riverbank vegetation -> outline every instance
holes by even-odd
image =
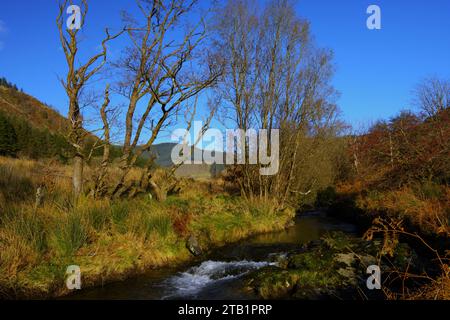
[[[215,184],[216,192],[210,193],[211,183],[184,181],[185,188],[163,202],[156,201],[147,195],[130,200],[93,200],[88,197],[81,197],[77,203],[73,203],[70,198],[70,179],[55,175],[57,171],[54,166],[49,176],[42,176],[41,167],[46,163],[0,158],[0,167],[2,182],[1,188],[0,251],[0,281],[1,293],[6,297],[47,297],[69,293],[64,285],[65,271],[68,265],[81,265],[83,276],[83,288],[125,278],[133,274],[142,273],[151,268],[173,266],[187,261],[192,257],[186,246],[186,240],[194,234],[199,246],[205,252],[211,248],[242,239],[253,234],[281,230],[293,217],[292,210],[279,211],[269,202],[251,202],[224,192]],[[54,190],[46,189],[46,195],[41,205],[36,208],[34,190],[45,181],[46,186],[52,185]],[[60,172],[68,171],[69,167],[57,166]]]
[[[363,133],[346,137],[347,141],[347,164],[341,172],[342,176],[336,183],[335,187],[322,192],[322,201],[328,205],[331,213],[338,217],[355,222],[363,228],[368,229],[371,236],[384,237],[384,244],[379,254],[383,255],[393,250],[402,243],[412,244],[414,249],[425,258],[433,262],[430,267],[417,273],[401,267],[395,272],[402,273],[405,279],[427,279],[424,289],[415,289],[391,292],[385,296],[392,298],[419,298],[448,299],[448,289],[450,285],[449,260],[450,210],[450,189],[449,185],[450,169],[450,82],[442,79],[432,78],[423,81],[416,89],[414,99],[418,111],[414,112],[406,110],[387,121],[379,121]]]
[[[448,98],[442,102],[448,107],[437,107],[433,110],[428,109],[426,103],[421,103],[421,113],[415,113],[406,110],[388,121],[381,121],[372,126],[365,134],[349,138],[349,158],[353,163],[351,176],[337,187],[342,201],[349,200],[353,201],[353,206],[367,212],[374,212],[379,211],[392,216],[399,216],[423,233],[432,234],[448,235],[449,231],[448,215],[450,208],[450,190],[449,186],[450,176],[450,168],[449,164],[450,154],[450,112]],[[439,87],[450,87],[449,83],[442,80],[431,79],[425,82],[420,88],[426,87],[427,98],[422,96],[426,93],[419,93],[417,98],[438,102],[445,93],[450,96],[448,89],[443,93],[439,91]]]

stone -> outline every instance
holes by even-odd
[[[195,256],[200,256],[202,253],[202,251],[197,239],[194,235],[190,235],[188,239],[187,238],[186,246],[189,251]]]
[[[347,266],[351,266],[355,259],[355,254],[351,253],[346,253],[348,254],[342,253],[338,254],[336,254],[335,259],[338,262],[346,264]]]

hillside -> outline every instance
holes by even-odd
[[[57,159],[62,162],[66,162],[71,158],[72,148],[66,138],[66,128],[68,128],[68,120],[50,107],[18,89],[17,86],[10,83],[5,78],[0,78],[0,155],[14,157],[24,157],[34,159],[50,158]]]
[[[67,127],[67,119],[60,114],[55,110],[31,96],[27,94],[17,90],[13,87],[9,87],[0,85],[0,110],[8,114],[8,116],[15,116],[26,120],[31,126],[42,129],[48,129],[50,132],[64,134]]]

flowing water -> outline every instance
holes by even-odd
[[[350,233],[355,232],[355,228],[351,225],[340,222],[328,217],[323,212],[313,212],[297,218],[295,226],[283,231],[260,235],[245,240],[216,250],[202,260],[181,268],[164,268],[160,270],[151,270],[147,274],[124,281],[90,289],[83,290],[74,295],[67,297],[69,299],[237,299],[252,299],[257,298],[244,289],[243,276],[249,272],[270,265],[276,265],[277,258],[292,250],[298,249],[300,245],[319,238],[325,233],[332,230],[338,230]]]

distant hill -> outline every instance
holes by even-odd
[[[224,170],[225,166],[220,164],[206,165],[208,164],[186,164],[179,167],[176,172],[176,175],[181,177],[204,178],[209,178],[213,177],[217,175]],[[171,155],[172,149],[177,145],[174,143],[162,143],[152,146],[152,151],[144,153],[142,157],[146,158],[150,158],[151,154],[155,156],[155,163],[162,167],[170,167],[174,164],[171,159]],[[224,153],[218,152],[223,157],[224,157]],[[192,155],[195,153],[192,151]],[[200,151],[200,149],[195,149]]]

